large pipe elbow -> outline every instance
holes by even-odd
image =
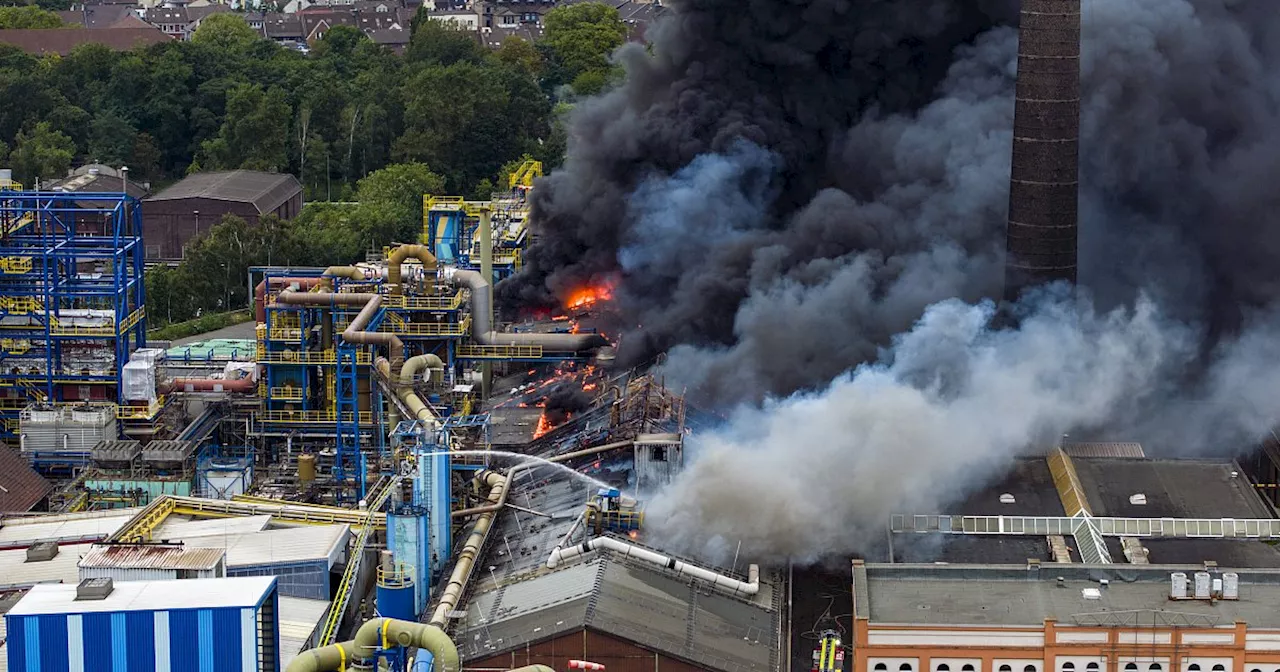
[[[254,294],[255,301],[254,306],[256,323],[265,323],[266,296],[268,287],[274,287],[296,285],[300,288],[307,289],[314,287],[322,282],[322,278],[308,277],[297,278],[291,277],[274,277],[260,281],[255,287]]]
[[[333,278],[345,278],[356,281],[360,281],[371,279],[364,269],[354,266],[330,266],[324,270],[321,280],[321,287],[327,291],[333,290]]]
[[[460,672],[460,659],[456,646],[445,632],[440,628],[432,625],[387,618],[377,618],[366,622],[357,631],[354,641],[354,649],[363,660],[371,659],[375,651],[383,646],[383,641],[405,647],[412,646],[429,650],[438,666],[439,672]]]
[[[442,375],[445,365],[442,359],[436,355],[428,353],[415,356],[407,359],[400,370],[400,382],[402,386],[412,386],[417,373],[424,369],[431,371],[440,371]]]
[[[354,660],[356,648],[354,641],[347,641],[301,652],[284,668],[284,672],[346,672],[350,663]]]
[[[425,271],[435,270],[437,263],[436,258],[427,245],[407,244],[398,246],[391,254],[388,259],[388,281],[392,295],[399,295],[402,291],[402,265],[405,260],[412,257],[418,259],[423,265]]]
[[[458,269],[450,269],[448,277],[454,285],[468,288],[471,293],[472,339],[477,343],[483,345],[514,346],[541,346],[545,351],[582,353],[609,345],[608,340],[598,334],[520,334],[494,331],[492,320],[492,285],[480,272]]]

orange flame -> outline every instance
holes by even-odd
[[[609,284],[600,283],[595,285],[591,285],[576,290],[570,294],[566,302],[567,309],[576,309],[588,307],[598,302],[602,302],[607,301],[613,298],[613,289]]]
[[[537,439],[541,437],[551,430],[552,428],[545,412],[543,412],[539,417],[538,423],[532,438]]]

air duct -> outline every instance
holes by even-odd
[[[166,391],[201,392],[219,392],[250,393],[255,390],[256,384],[252,378],[247,377],[239,379],[187,378],[175,378],[166,386]]]
[[[1075,283],[1077,275],[1078,197],[1078,157],[1080,101],[1080,34],[1081,0],[1022,0],[1020,23],[1005,273],[1005,300],[1014,301],[1025,288],[1060,280]]]
[[[323,271],[321,281],[321,287],[327,291],[332,291],[333,287],[333,278],[340,277],[349,279],[355,281],[363,281],[378,278],[377,274],[363,268],[352,266],[330,266]]]
[[[406,361],[400,372],[400,383],[397,394],[404,404],[417,420],[434,429],[439,428],[440,423],[436,415],[414,390],[413,385],[413,377],[419,369],[425,367],[429,369],[443,369],[443,363],[437,356],[428,354],[415,356]],[[385,377],[389,380],[393,377],[391,363],[385,358],[378,358],[375,362],[375,367]]]
[[[273,287],[295,285],[302,289],[309,289],[322,283],[323,278],[307,277],[302,278],[274,277],[259,282],[255,287],[254,296],[255,319],[257,323],[265,323],[266,296],[268,285]]]
[[[494,331],[492,324],[492,285],[481,273],[467,270],[451,269],[445,275],[453,284],[469,288],[471,293],[472,339],[477,343],[484,345],[517,346],[539,346],[550,352],[581,352],[607,346],[609,341],[597,334],[522,334]]]
[[[737,596],[752,596],[759,592],[759,569],[757,565],[749,565],[747,582],[723,575],[704,568],[694,566],[658,553],[609,537],[598,537],[582,544],[564,548],[557,547],[550,553],[546,565],[549,569],[553,569],[563,562],[568,561],[594,550],[605,549],[620,553],[625,557],[632,557],[669,570],[679,575],[686,576],[706,582],[722,592]]]
[[[423,265],[425,271],[435,270],[437,263],[436,258],[426,245],[401,245],[388,257],[388,281],[392,295],[400,295],[402,291],[402,265],[405,260],[411,257],[418,259]]]

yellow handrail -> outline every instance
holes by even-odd
[[[367,519],[348,558],[347,565],[333,601],[317,646],[325,646],[332,643],[350,598],[372,527],[373,518],[386,502],[398,484],[399,477],[395,477],[389,486],[383,489],[368,506]]]

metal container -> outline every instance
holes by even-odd
[[[316,475],[315,456],[311,454],[300,454],[297,459],[297,473],[300,483],[306,486],[315,481]]]

